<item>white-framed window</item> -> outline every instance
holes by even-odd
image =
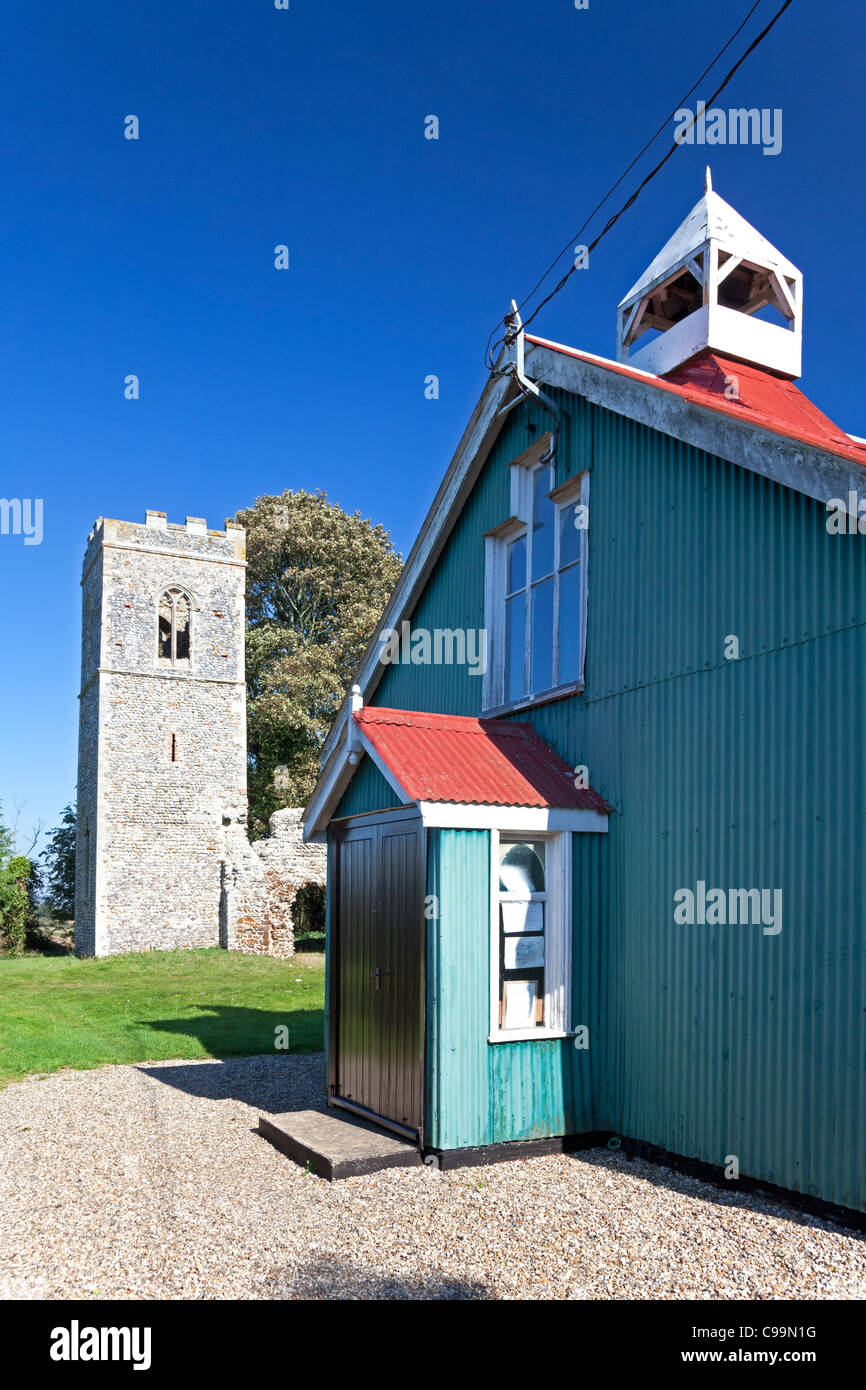
[[[564,1037],[570,1030],[570,964],[571,952],[570,833],[520,832],[492,830],[491,837],[490,1010],[490,1042],[499,1042]]]
[[[589,474],[582,473],[556,488],[554,463],[549,445],[542,441],[513,464],[511,488],[512,516],[486,536],[486,564],[485,623],[488,632],[489,654],[483,701],[485,710],[513,707],[557,692],[579,687],[583,684],[586,628],[586,587]]]

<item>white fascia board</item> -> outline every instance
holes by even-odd
[[[608,815],[595,810],[581,809],[550,808],[418,801],[424,827],[456,829],[492,829],[527,832],[559,831],[608,833]]]
[[[356,766],[351,763],[349,751],[344,742],[334,750],[322,770],[313,792],[302,814],[303,834],[304,842],[319,843],[324,841],[332,814],[354,774]]]
[[[446,541],[454,522],[504,423],[497,415],[507,397],[519,394],[511,376],[502,376],[488,381],[406,562],[374,636],[369,643],[353,681],[359,685],[366,702],[378,684],[385,669],[379,659],[380,646],[379,635],[383,630],[397,627],[405,613],[411,611]],[[350,708],[350,698],[347,694],[335,719],[322,751],[322,760],[325,764],[342,736]]]
[[[304,842],[321,843],[326,839],[326,831],[334,812],[359,765],[360,752],[367,754],[393,789],[401,804],[412,804],[413,800],[402,786],[365,734],[363,728],[354,724],[359,747],[349,748],[345,740],[335,750],[322,772],[312,796],[303,812]],[[357,762],[351,762],[353,752]]]
[[[659,382],[636,380],[622,370],[609,369],[592,360],[575,357],[553,347],[538,344],[526,360],[534,380],[581,395],[589,401],[761,475],[825,504],[832,499],[847,499],[848,492],[860,490],[866,481],[863,464],[785,437],[747,420],[738,420],[727,413],[689,401]]]

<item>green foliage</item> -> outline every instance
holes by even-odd
[[[6,854],[0,861],[0,949],[20,953],[24,948],[31,911],[29,888],[32,872],[31,861],[25,857]]]
[[[60,825],[50,832],[46,847],[40,856],[42,888],[45,896],[44,905],[52,917],[60,921],[69,921],[74,917],[75,903],[75,868],[76,812],[72,805],[67,805],[63,811]]]
[[[22,951],[26,940],[27,926],[31,913],[31,905],[29,891],[32,869],[29,859],[15,853],[15,837],[0,816],[0,950],[18,952]]]
[[[142,953],[79,960],[71,956],[7,956],[0,960],[0,1086],[30,1073],[46,1073],[65,1066],[77,1068],[169,1058],[199,1058],[274,1053],[276,1028],[288,1028],[291,1053],[320,1051],[323,1038],[324,963],[321,957],[299,954],[287,961],[241,955],[216,948]]]
[[[325,889],[319,885],[309,884],[302,887],[297,893],[292,911],[295,939],[323,935],[325,931]]]
[[[247,652],[250,834],[266,835],[270,814],[283,807],[304,805],[315,784],[321,745],[399,575],[402,564],[385,529],[356,514],[350,515],[328,501],[325,492],[286,491],[280,496],[265,496],[236,516],[247,529]]]

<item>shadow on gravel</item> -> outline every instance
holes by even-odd
[[[612,1152],[605,1148],[572,1151],[570,1158],[620,1174],[625,1174],[641,1179],[656,1187],[663,1188],[721,1206],[764,1212],[801,1226],[837,1230],[852,1238],[866,1241],[866,1231],[847,1224],[844,1216],[837,1213],[824,1215],[798,1208],[753,1180],[738,1190],[732,1183],[724,1188],[713,1183],[705,1177],[632,1155],[626,1151]],[[851,1214],[852,1223],[860,1219],[855,1212]]]
[[[158,1063],[140,1064],[136,1069],[158,1081],[195,1097],[213,1100],[237,1100],[265,1113],[279,1113],[322,1105],[325,1099],[324,1061],[320,1053],[298,1057],[282,1053],[231,1058],[210,1062],[162,1064]]]
[[[398,1301],[490,1301],[498,1296],[483,1284],[441,1276],[417,1280],[379,1275],[354,1266],[337,1256],[323,1256],[293,1272],[291,1280],[277,1285],[273,1292],[273,1298],[290,1300],[371,1301],[391,1300]]]

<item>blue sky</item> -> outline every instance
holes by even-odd
[[[581,12],[568,0],[441,0],[437,4],[296,0],[283,12],[269,0],[152,0],[137,4],[45,0],[4,15],[3,166],[0,497],[44,498],[44,543],[0,535],[0,568],[5,616],[0,698],[0,802],[23,804],[22,831],[41,818],[50,827],[75,791],[81,564],[87,533],[98,515],[140,520],[148,507],[217,524],[261,493],[323,487],[333,501],[383,523],[406,553],[485,381],[481,357],[488,333],[513,296],[521,297],[749,10],[750,0],[719,10],[680,1],[594,0]],[[783,149],[774,157],[751,145],[712,149],[713,186],[802,269],[805,277],[804,390],[845,429],[866,436],[866,409],[858,374],[864,308],[862,60],[866,21],[857,0],[819,6],[796,1],[718,103],[783,109]],[[702,192],[707,149],[683,147],[533,327],[544,336],[613,356],[616,303]],[[765,0],[732,52],[738,54],[778,6]],[[140,400],[123,399],[126,374],[140,376]],[[290,270],[274,270],[274,245],[289,246]],[[123,138],[126,115],[140,117],[139,141]],[[423,138],[427,115],[439,116],[439,141]],[[424,399],[429,373],[440,377],[440,399]],[[711,96],[715,71],[694,96]]]

